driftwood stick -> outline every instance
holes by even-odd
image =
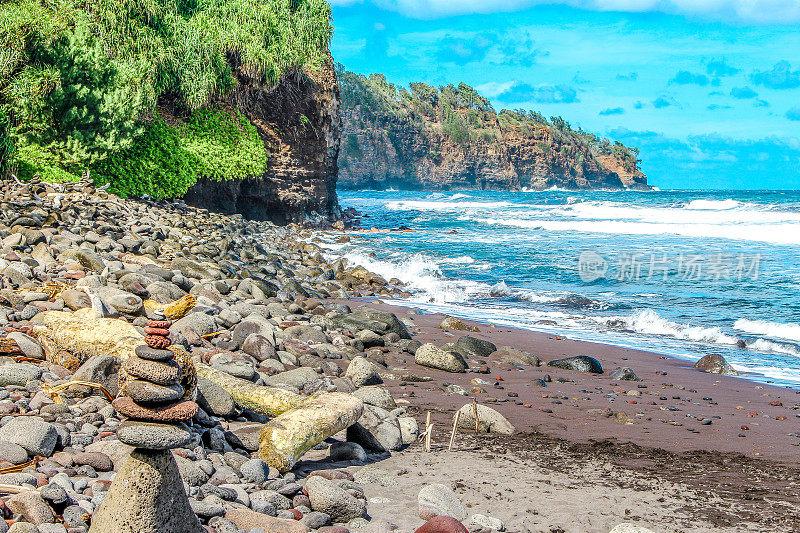
[[[430,452],[432,427],[431,420],[431,414],[428,410],[426,420],[426,439],[425,444],[426,452]]]
[[[460,411],[456,411],[449,445],[449,451],[452,451],[458,424],[460,417]]]
[[[0,494],[18,494],[28,492],[38,492],[38,490],[33,488],[28,488],[21,486],[9,484],[0,484]]]

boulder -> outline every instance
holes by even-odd
[[[396,315],[390,312],[375,309],[366,305],[358,306],[354,311],[355,314],[375,321],[387,324],[388,328],[385,333],[393,332],[399,335],[400,339],[411,339],[411,336],[406,327],[397,317]]]
[[[418,348],[415,354],[415,362],[419,365],[454,373],[461,373],[467,371],[468,365],[462,355],[456,352],[448,351],[442,349],[432,344],[428,343]]]
[[[735,376],[739,374],[725,359],[722,355],[716,354],[710,354],[701,358],[694,366],[694,368],[710,373]]]
[[[497,350],[497,346],[491,342],[479,339],[469,336],[462,336],[457,341],[455,345],[454,350],[462,354],[465,358],[469,357],[480,358],[486,358],[491,354]]]
[[[236,405],[231,395],[223,388],[214,382],[203,377],[199,377],[197,385],[197,402],[204,410],[210,414],[221,417],[233,417],[237,412]]]
[[[630,367],[621,367],[610,372],[609,375],[612,379],[616,380],[631,381],[641,381],[641,380]]]
[[[501,414],[497,411],[489,407],[477,404],[478,424],[479,431],[489,433],[505,435],[510,435],[514,433],[515,427]],[[459,411],[459,419],[458,428],[475,430],[475,420],[473,404],[465,404]]]
[[[508,364],[518,366],[532,366],[537,367],[541,365],[541,359],[535,355],[529,354],[508,346],[505,346],[498,349],[497,351],[490,355],[490,358]]]
[[[258,333],[252,333],[246,337],[242,345],[242,351],[260,361],[262,361],[275,358],[276,354],[275,346],[269,341],[267,337]]]
[[[374,385],[362,387],[353,392],[354,395],[362,399],[366,404],[382,408],[388,411],[395,409],[397,405],[391,395],[387,388],[381,386]]]
[[[449,516],[436,516],[428,521],[422,526],[414,531],[417,533],[469,533],[469,530],[460,522],[454,518]]]
[[[383,383],[383,381],[378,374],[373,364],[363,357],[359,356],[351,360],[345,373],[344,376],[349,378],[357,388],[362,386],[377,385]]]
[[[652,530],[647,528],[640,525],[629,523],[623,523],[614,527],[609,533],[656,533]]]
[[[25,357],[42,360],[44,359],[44,354],[42,349],[38,342],[33,338],[21,332],[12,332],[7,335],[7,338],[14,341],[20,349]]]
[[[217,328],[217,323],[213,316],[199,312],[194,312],[188,314],[184,317],[173,323],[170,330],[186,336],[186,331],[190,329],[200,336],[210,334],[215,332]]]
[[[91,382],[100,384],[110,393],[112,397],[116,397],[119,391],[119,377],[122,361],[119,357],[109,354],[92,357],[80,366],[71,379]],[[85,395],[96,393],[101,393],[97,389],[80,386],[72,386],[69,392]]]
[[[418,495],[418,515],[424,520],[430,520],[437,516],[445,516],[454,518],[461,521],[467,518],[468,514],[466,509],[449,486],[436,483],[427,485],[421,489]]]
[[[35,525],[47,524],[51,524],[55,522],[55,517],[51,508],[38,492],[31,491],[13,495],[7,500],[6,505],[12,512],[22,515],[29,522]]]
[[[365,518],[367,511],[365,501],[355,497],[334,483],[320,476],[312,476],[307,478],[305,486],[313,510],[329,515],[334,522],[348,522],[356,518]]]
[[[601,364],[597,359],[584,355],[575,356],[553,360],[547,363],[549,366],[566,370],[571,370],[588,373],[602,374],[603,372]]]
[[[58,433],[55,426],[38,417],[16,417],[8,421],[4,426],[0,427],[0,440],[17,444],[33,455],[48,457],[52,455],[58,439]]]
[[[347,429],[347,439],[360,444],[367,449],[378,452],[398,450],[403,446],[402,432],[397,417],[386,410],[370,405],[364,405],[363,414],[358,421]]]
[[[23,387],[29,382],[40,379],[43,373],[42,368],[38,365],[26,363],[13,363],[0,366],[0,386],[4,387],[11,385]]]
[[[452,330],[465,331],[480,332],[479,328],[476,326],[466,324],[463,320],[453,317],[447,317],[443,319],[439,325],[439,328],[445,330]]]
[[[248,509],[234,508],[229,508],[225,514],[224,517],[234,523],[239,530],[250,531],[258,528],[262,531],[272,533],[306,533],[310,530],[304,523],[294,520],[274,517]]]

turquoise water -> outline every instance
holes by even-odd
[[[361,221],[365,229],[411,227],[414,232],[360,232],[347,245],[327,244],[331,256],[343,256],[385,276],[404,280],[414,295],[407,303],[426,309],[496,323],[565,334],[572,337],[646,349],[695,360],[707,353],[720,353],[751,378],[800,388],[800,192],[738,191],[578,192],[553,190],[541,192],[478,192],[340,191],[341,206],[353,207],[369,216]]]

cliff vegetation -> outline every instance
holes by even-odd
[[[391,84],[380,73],[366,76],[349,72],[339,65],[337,73],[342,101],[343,143],[339,158],[339,184],[346,188],[398,186],[408,188],[444,189],[453,188],[508,189],[563,187],[576,189],[597,188],[646,188],[646,178],[638,168],[638,150],[573,127],[561,117],[546,118],[534,111],[504,109],[497,113],[491,103],[473,88],[463,83],[436,87],[421,83],[411,83],[408,89]]]
[[[27,179],[37,175],[48,181],[75,180],[88,171],[98,181],[111,183],[111,190],[125,196],[146,194],[157,198],[181,196],[200,179],[233,180],[264,174],[273,155],[258,118],[239,105],[243,89],[259,88],[260,93],[302,87],[314,73],[330,63],[328,48],[331,35],[330,8],[325,0],[0,0],[0,173]],[[289,122],[303,123],[298,116]]]

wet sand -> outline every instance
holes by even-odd
[[[710,374],[695,370],[690,362],[642,351],[568,339],[556,335],[464,321],[479,328],[481,332],[443,331],[438,326],[445,315],[420,313],[415,309],[373,301],[369,303],[413,321],[413,338],[440,346],[465,334],[540,356],[543,366],[519,368],[491,359],[469,363],[489,366],[490,374],[444,372],[416,365],[412,354],[385,353],[389,372],[383,377],[393,396],[422,424],[430,411],[434,425],[434,450],[427,454],[419,443],[375,465],[394,473],[399,486],[369,488],[369,494],[389,501],[369,505],[377,516],[412,516],[418,484],[435,480],[452,484],[473,513],[483,513],[503,519],[509,531],[576,532],[606,532],[621,522],[637,523],[658,532],[697,531],[800,531],[800,391],[760,384],[738,377]],[[454,412],[474,399],[501,412],[518,430],[513,436],[479,435],[459,429],[452,452],[447,450]],[[590,355],[603,363],[604,375],[588,374],[544,366],[549,360],[574,355]],[[444,390],[450,382],[469,390],[475,377],[486,381],[483,392],[466,396]],[[607,373],[622,366],[631,367],[642,381],[614,381]],[[397,517],[399,531],[412,531],[422,521]],[[401,375],[430,376],[430,382],[400,381]],[[546,388],[530,384],[532,380],[550,375]]]

